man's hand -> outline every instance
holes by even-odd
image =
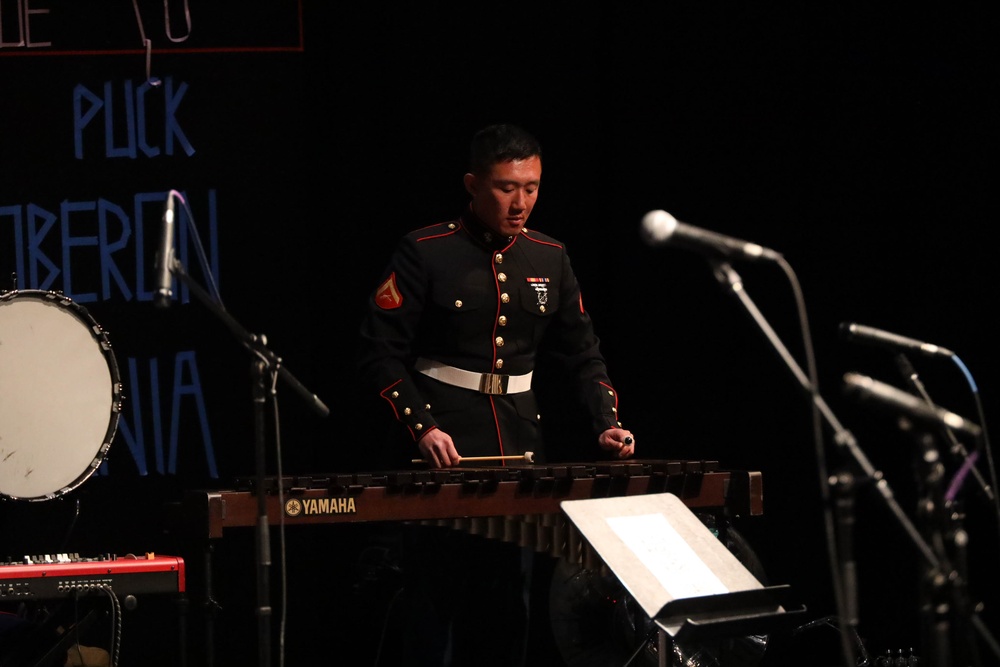
[[[443,468],[458,465],[461,459],[455,447],[451,436],[438,428],[434,428],[426,433],[417,443],[423,457],[435,467]]]
[[[617,458],[628,458],[634,455],[635,439],[631,432],[627,430],[618,428],[612,428],[606,430],[599,436],[598,441],[601,448],[609,452],[616,453]]]

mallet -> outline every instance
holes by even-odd
[[[505,461],[522,460],[528,463],[534,463],[534,456],[532,451],[527,451],[520,455],[494,456],[462,457],[460,462],[492,462]],[[420,458],[410,460],[413,463],[429,463],[426,459]]]

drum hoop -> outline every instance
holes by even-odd
[[[69,311],[85,325],[98,345],[108,367],[111,382],[112,396],[109,421],[104,437],[96,454],[84,471],[71,483],[57,490],[37,496],[18,496],[4,493],[0,488],[0,498],[32,502],[41,502],[61,497],[73,491],[94,475],[106,457],[116,434],[121,415],[123,396],[119,367],[107,333],[85,307],[61,292],[48,290],[29,289],[0,292],[0,304],[20,298],[32,299],[54,304]]]

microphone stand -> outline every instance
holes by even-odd
[[[189,276],[181,261],[171,255],[168,268],[190,291],[202,303],[225,324],[236,337],[253,355],[251,370],[253,378],[254,437],[257,503],[258,513],[256,527],[258,650],[259,667],[269,667],[271,660],[271,618],[272,610],[270,603],[269,568],[271,564],[269,527],[265,487],[266,459],[264,406],[268,392],[266,381],[269,372],[274,373],[292,387],[314,412],[323,418],[329,414],[329,409],[316,395],[311,392],[289,371],[280,358],[267,348],[265,336],[252,334],[239,324],[211,295]]]
[[[926,539],[931,543],[945,565],[943,569],[928,569],[921,587],[923,597],[921,610],[924,617],[924,633],[931,665],[946,666],[953,664],[948,639],[951,633],[949,618],[954,605],[963,610],[968,607],[957,598],[964,590],[965,571],[960,572],[949,564],[946,533],[952,533],[946,528],[954,520],[947,515],[954,512],[946,501],[942,489],[944,470],[938,449],[929,433],[915,429],[916,440],[920,448],[920,454],[917,458],[920,486],[926,494],[918,506],[924,522]],[[950,603],[945,594],[949,585],[955,598]],[[955,541],[961,555],[963,537]],[[910,427],[908,421],[903,419],[902,426],[907,431]]]
[[[903,430],[913,430],[921,452],[919,469],[921,486],[926,495],[919,508],[925,522],[925,533],[944,563],[948,564],[947,569],[929,569],[922,587],[924,633],[931,656],[931,665],[972,664],[983,664],[975,641],[974,630],[995,658],[1000,658],[1000,646],[978,615],[978,604],[973,603],[968,591],[968,536],[961,522],[964,514],[958,502],[952,498],[952,489],[944,490],[944,465],[931,433],[916,429],[904,420]],[[948,644],[949,640],[956,647],[953,655]]]
[[[814,385],[805,374],[746,292],[741,278],[727,261],[710,259],[717,280],[732,291],[781,357],[834,433],[834,442],[850,455],[863,480],[873,480],[881,498],[933,569],[939,571],[939,561],[897,502],[891,489],[881,473],[871,464],[851,433],[841,425]],[[853,526],[853,496],[857,475],[847,470],[836,475],[834,485],[840,494],[836,505],[840,530],[838,558],[843,580],[835,591],[840,609],[839,616],[854,633],[857,625],[857,584],[849,531]],[[841,632],[841,641],[846,667],[856,667],[853,648],[846,634]]]
[[[940,430],[944,438],[950,445],[949,451],[958,458],[968,469],[976,480],[980,490],[989,502],[994,502],[995,498],[993,489],[987,484],[978,469],[970,459],[970,455],[964,446],[959,442],[951,429],[942,426]],[[899,353],[895,358],[898,369],[905,380],[929,405],[934,405],[933,401],[909,358],[904,353]]]

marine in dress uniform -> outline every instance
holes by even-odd
[[[454,466],[464,457],[520,456],[529,451],[544,459],[543,431],[533,379],[542,355],[551,352],[595,434],[593,452],[581,452],[581,457],[609,450],[624,458],[635,452],[632,436],[618,421],[617,394],[611,384],[590,317],[583,306],[579,285],[562,242],[525,227],[536,199],[541,175],[541,150],[534,138],[512,125],[486,127],[473,138],[469,171],[463,179],[472,201],[458,219],[409,232],[400,239],[376,290],[372,293],[362,326],[358,361],[361,378],[395,418],[404,442],[400,453],[409,459],[415,451],[434,464]],[[470,665],[508,667],[524,664],[533,638],[528,621],[538,596],[533,594],[536,554],[507,543],[434,526],[404,523],[400,535],[403,581],[402,664],[410,665]]]
[[[469,208],[459,219],[412,231],[400,240],[380,284],[370,298],[368,316],[362,328],[361,373],[383,399],[414,442],[431,429],[440,428],[451,434],[461,456],[511,456],[531,452],[544,457],[538,402],[531,384],[538,354],[551,349],[571,376],[596,436],[607,429],[621,427],[617,413],[617,393],[611,384],[590,317],[584,308],[579,285],[563,243],[529,228],[514,236],[502,236],[487,228]]]

